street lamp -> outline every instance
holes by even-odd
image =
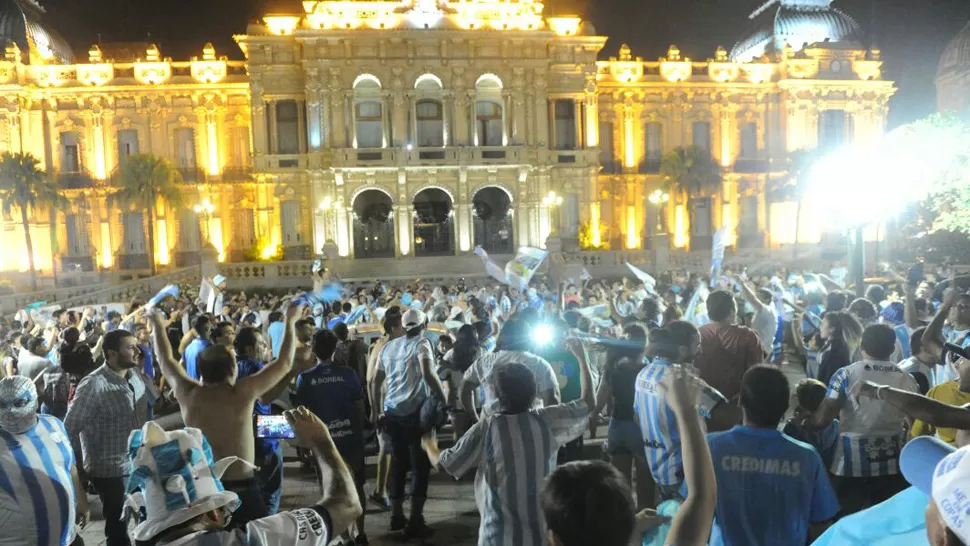
[[[558,210],[553,214],[552,209],[558,209],[562,205],[563,201],[562,196],[558,196],[554,191],[550,191],[542,200],[543,205],[550,209],[550,215],[553,216],[554,220],[552,227],[551,234],[559,234],[559,224],[560,220]]]
[[[206,243],[209,243],[210,236],[209,231],[209,221],[211,216],[215,210],[215,206],[211,203],[209,199],[205,199],[202,203],[196,204],[193,208],[194,212],[203,219],[205,230],[204,234]]]
[[[670,195],[660,189],[657,189],[648,196],[648,201],[657,208],[656,214],[657,218],[656,227],[657,233],[664,233],[666,230],[663,223],[664,217],[663,211],[665,206],[670,201]]]

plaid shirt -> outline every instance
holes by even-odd
[[[128,439],[132,430],[140,429],[147,420],[149,399],[145,384],[137,373],[129,371],[127,379],[121,377],[104,364],[81,381],[78,386],[65,418],[65,425],[70,437],[72,445],[88,476],[102,478],[121,477],[129,474],[128,451]]]

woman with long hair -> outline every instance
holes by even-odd
[[[643,451],[643,441],[639,427],[635,419],[634,402],[636,378],[645,365],[644,356],[646,348],[647,330],[642,324],[633,323],[623,327],[623,336],[608,347],[603,377],[597,395],[597,405],[589,418],[595,419],[609,402],[613,409],[609,424],[606,450],[612,464],[621,472],[632,488],[634,462],[636,469],[638,498],[643,505],[653,499],[653,484]]]
[[[64,420],[69,403],[79,382],[97,367],[90,346],[86,343],[80,341],[80,331],[73,326],[63,331],[61,341],[58,347],[58,358],[59,366],[44,373],[43,380],[43,389],[39,396],[42,403],[42,413],[53,415]]]
[[[828,385],[831,378],[837,371],[853,362],[853,355],[861,342],[861,338],[863,329],[861,324],[852,314],[842,311],[826,313],[820,326],[819,335],[822,346],[818,353],[818,380]]]
[[[459,387],[464,374],[482,353],[477,329],[474,325],[466,324],[461,326],[455,335],[455,341],[453,347],[441,358],[441,367],[445,370],[450,404],[456,404],[458,400]],[[452,421],[456,442],[471,426],[471,416],[466,412],[475,410],[466,408],[464,413],[452,413]]]

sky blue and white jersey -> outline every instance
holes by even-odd
[[[902,352],[903,359],[907,359],[912,356],[911,343],[911,329],[904,324],[903,324],[892,327],[896,334],[897,340]]]
[[[936,386],[945,382],[960,379],[953,364],[955,363],[954,359],[948,356],[947,361],[942,363],[937,369],[936,378],[936,383],[930,386]],[[956,344],[965,347],[970,346],[970,330],[957,330],[949,326],[945,326],[943,331],[944,337],[946,342]]]
[[[76,498],[71,473],[74,457],[69,437],[61,421],[50,415],[39,415],[37,424],[23,434],[13,434],[0,430],[0,486],[0,545],[67,546],[76,538]]]
[[[570,403],[545,407],[518,414],[502,414],[486,416],[469,430],[455,446],[441,453],[440,464],[451,475],[459,477],[478,466],[475,483],[476,502],[481,516],[478,544],[482,546],[543,546],[547,545],[546,528],[540,503],[540,493],[545,479],[556,466],[557,453],[560,447],[582,435],[588,425],[589,409],[584,401],[579,400]]]
[[[389,341],[382,349],[378,362],[378,369],[385,374],[385,385],[384,412],[402,416],[410,415],[419,410],[422,404],[430,395],[430,391],[424,379],[420,363],[421,356],[434,362],[433,351],[430,341],[422,335],[412,338],[402,337]]]
[[[658,385],[672,364],[660,359],[656,359],[641,370],[636,379],[634,409],[639,419],[647,462],[656,483],[666,486],[679,486],[683,480],[683,465],[680,436],[675,414],[663,397]],[[709,419],[715,407],[727,401],[716,389],[706,386],[702,393],[700,402],[697,409],[702,417]]]
[[[898,457],[904,443],[906,432],[903,426],[905,415],[887,402],[869,397],[856,397],[851,394],[855,385],[862,381],[869,381],[911,392],[918,392],[918,386],[914,378],[891,362],[875,361],[859,361],[836,371],[830,382],[827,397],[841,402],[840,425],[840,436],[836,446],[830,471],[837,476],[864,477],[894,475],[898,474]]]

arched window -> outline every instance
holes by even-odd
[[[361,75],[354,84],[354,111],[355,133],[356,137],[355,146],[359,148],[380,148],[385,146],[383,122],[383,106],[380,81],[369,75]]]
[[[492,74],[485,74],[476,81],[475,126],[475,141],[478,146],[505,146],[504,111],[502,99],[502,82],[498,77]]]
[[[417,102],[416,107],[417,143],[419,147],[440,147],[444,146],[443,108],[440,101],[432,99],[422,99]]]

